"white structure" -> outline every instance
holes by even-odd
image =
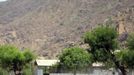
[[[102,63],[93,63],[92,66],[95,67],[103,67],[105,65]]]
[[[35,71],[35,75],[43,75],[44,71],[43,73],[43,68],[48,68],[54,65],[60,61],[58,60],[46,60],[40,59],[42,60],[38,59],[35,61],[36,68]]]
[[[36,60],[37,66],[43,66],[48,67],[54,65],[58,62],[60,61],[58,60]]]

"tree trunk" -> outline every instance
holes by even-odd
[[[73,75],[76,75],[76,68],[73,73]]]
[[[125,65],[121,65],[123,64],[119,62],[121,61],[118,61],[113,53],[112,51],[111,53],[111,51],[107,49],[108,50],[104,50],[111,56],[110,58],[114,63],[116,67],[119,71],[117,72],[122,73],[119,75],[127,75],[126,70],[124,66]]]
[[[76,71],[77,69],[75,65],[73,72],[73,75],[76,75]]]
[[[125,68],[123,67],[125,66],[119,66],[118,69],[120,70],[121,74],[122,75],[127,75],[126,72]]]
[[[14,74],[17,75],[22,75],[21,71],[16,70],[15,72],[14,70]]]
[[[22,75],[22,71],[21,73],[22,69],[19,65],[18,67],[18,64],[14,63],[13,67],[14,73],[16,75]]]
[[[120,71],[117,72],[121,72],[121,75],[127,75],[126,72],[124,65],[121,65],[120,63],[116,58],[114,54],[111,54],[112,58],[113,61],[116,66],[116,68],[120,70]]]
[[[119,69],[118,73],[119,71],[119,75],[127,75],[126,72],[125,68],[121,66],[122,67],[117,68]]]

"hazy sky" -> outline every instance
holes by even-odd
[[[0,2],[3,2],[8,0],[0,0]]]

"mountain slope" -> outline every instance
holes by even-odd
[[[120,12],[122,13],[128,9],[131,9],[133,14],[134,2],[133,0],[82,0],[10,0],[9,2],[4,4],[0,5],[0,12],[1,10],[0,14],[0,35],[1,43],[7,43],[14,44],[22,48],[24,47],[29,48],[30,48],[40,54],[49,58],[55,58],[55,57],[63,48],[68,47],[73,44],[77,44],[81,42],[81,38],[84,32],[93,28],[99,23],[103,23],[108,17],[115,16]],[[130,26],[132,26],[134,18],[131,18],[131,22]],[[130,13],[129,11],[128,14]]]

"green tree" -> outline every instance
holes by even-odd
[[[122,64],[123,65],[127,68],[132,69],[134,69],[134,51],[128,50],[122,50],[119,52],[115,53],[117,58]]]
[[[87,54],[89,53],[85,50],[81,48],[75,47],[71,47],[73,48],[68,48],[64,49],[63,53],[59,56],[60,62],[61,65],[68,69],[73,70],[74,75],[75,75],[78,68],[83,68],[87,66],[91,65],[92,61],[92,57],[91,54]]]
[[[134,50],[134,34],[130,34],[128,37],[127,41],[127,45],[129,50]]]
[[[120,61],[118,61],[114,53],[114,52],[117,48],[118,46],[117,37],[118,35],[116,31],[113,27],[107,26],[102,26],[98,27],[93,30],[86,33],[85,32],[84,38],[84,42],[88,44],[89,44],[89,45],[91,49],[91,50],[88,51],[93,54],[94,60],[95,63],[96,61],[106,63],[113,62],[115,67],[119,70],[119,73],[120,71],[122,75],[126,75],[126,71],[124,66],[120,64]]]
[[[0,66],[4,69],[8,71],[9,71],[13,70],[15,74],[16,75],[22,75],[22,71],[24,67],[25,66],[31,62],[34,58],[35,57],[33,53],[28,50],[24,50],[22,51],[16,47],[15,46],[7,45],[1,45],[0,48]]]
[[[126,50],[121,50],[121,51],[116,53],[116,55],[119,61],[121,61],[122,64],[127,68],[134,69],[134,60],[133,62],[134,58],[134,34],[130,34],[127,40],[127,46]]]

